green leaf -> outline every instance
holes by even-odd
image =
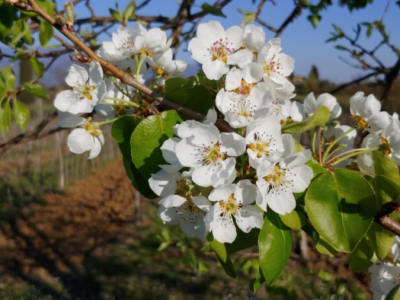
[[[152,115],[142,121],[135,129],[131,138],[131,153],[132,161],[141,174],[147,179],[151,177],[151,174],[158,172],[160,169],[159,164],[165,164],[160,147],[165,141],[173,136],[173,126],[182,121],[176,111],[171,110],[169,111],[165,111],[159,115]]]
[[[394,242],[395,236],[394,234],[379,224],[374,222],[371,226],[370,230],[368,231],[367,236],[370,241],[373,249],[379,259],[384,259],[388,254]]]
[[[272,284],[280,275],[290,256],[292,244],[291,237],[291,231],[281,220],[278,215],[271,210],[269,210],[266,215],[263,226],[259,236],[259,258],[260,264],[264,277],[268,284]]]
[[[27,25],[26,21],[21,19],[21,20],[16,21],[14,24],[12,32],[12,36],[11,45],[15,47],[24,37],[29,29]]]
[[[136,0],[132,0],[126,8],[123,14],[123,18],[124,22],[126,22],[131,19],[135,19],[136,17]]]
[[[38,75],[42,74],[45,68],[43,63],[35,56],[32,56],[30,59],[34,73],[38,76]]]
[[[327,255],[331,257],[333,257],[337,256],[338,253],[339,252],[332,248],[332,246],[321,238],[319,238],[317,244],[316,243],[316,248],[319,253]]]
[[[200,80],[196,82],[196,79],[171,78],[166,81],[166,92],[165,96],[173,102],[181,105],[199,113],[206,114],[210,108],[214,107],[214,95],[210,93]],[[180,114],[181,118],[185,120],[187,118],[184,114]]]
[[[315,178],[320,174],[327,172],[327,170],[320,165],[315,159],[311,158],[306,164],[308,166],[313,170],[314,177],[312,178]]]
[[[392,181],[397,184],[400,184],[400,177],[398,168],[396,164],[389,158],[385,156],[382,152],[378,151],[374,151],[372,155],[373,155],[374,169],[377,176],[381,175],[386,177]]]
[[[12,68],[11,64],[10,66],[4,67],[0,69],[0,80],[3,81],[5,87],[7,91],[13,91],[15,87],[15,83],[16,79],[12,69]]]
[[[13,116],[17,124],[20,128],[24,128],[28,122],[30,117],[30,113],[29,109],[23,102],[16,100],[13,103]]]
[[[385,299],[386,300],[399,300],[400,298],[400,285],[395,286],[392,290],[391,288],[391,291],[387,295]]]
[[[39,38],[41,46],[45,46],[51,39],[53,35],[53,32],[54,30],[52,25],[46,21],[42,21],[39,28]]]
[[[315,29],[318,25],[321,19],[321,15],[317,14],[312,14],[314,15],[309,15],[307,18],[310,22]]]
[[[0,110],[0,132],[7,132],[10,130],[11,120],[11,109],[9,104],[8,101],[3,101],[3,103],[1,103]]]
[[[54,8],[56,4],[51,1],[41,0],[37,0],[37,4],[45,11],[50,15],[53,16],[54,14]]]
[[[38,84],[25,83],[24,86],[26,90],[27,91],[32,94],[39,98],[44,99],[48,99],[50,98],[46,88]]]
[[[307,212],[312,224],[318,232],[321,238],[331,245],[336,251],[352,252],[370,228],[377,209],[377,201],[373,191],[369,183],[362,177],[355,172],[343,169],[339,169],[332,173],[328,172],[320,175],[311,183],[306,194],[305,200]]]
[[[137,169],[132,162],[131,155],[130,141],[133,132],[136,127],[140,122],[140,119],[133,116],[124,116],[113,123],[112,127],[111,132],[112,137],[116,140],[123,156],[124,167],[128,176],[136,190],[137,190],[145,197],[150,199],[154,199],[158,197],[151,189],[149,185],[148,181]]]
[[[5,4],[0,4],[0,40],[4,41],[5,37],[8,36],[13,26],[14,21],[16,18],[16,13],[17,9],[15,7]]]
[[[314,128],[323,124],[324,124],[329,121],[330,117],[330,112],[328,108],[324,106],[321,106],[313,115],[304,121],[299,123],[291,124],[282,127],[282,133],[289,133],[293,135],[296,135]]]
[[[209,234],[207,238],[207,240],[208,240],[212,250],[214,251],[217,256],[217,257],[224,269],[227,274],[228,275],[234,278],[237,276],[232,262],[230,258],[227,250],[225,244],[219,242],[213,238],[212,234]]]
[[[251,281],[251,288],[255,294],[257,291],[265,281],[265,279],[262,272],[261,268],[259,268],[257,274],[256,278]]]
[[[207,13],[218,16],[226,17],[221,10],[221,9],[216,8],[207,3],[203,3],[201,6],[202,10]]]
[[[280,218],[285,225],[293,229],[299,230],[304,226],[307,224],[307,216],[305,212],[301,207],[302,206],[297,206],[295,210],[288,214],[283,215],[279,215]]]
[[[359,272],[367,269],[373,264],[376,259],[374,259],[374,251],[372,246],[370,242],[365,238],[361,240],[361,241],[357,246],[354,251],[350,254],[348,258],[348,262],[353,272]]]
[[[243,232],[242,230],[237,227],[236,228],[237,232],[237,236],[233,243],[227,243],[226,246],[228,253],[232,253],[240,251],[251,247],[257,245],[259,235],[260,231],[258,228],[254,228],[248,233]]]
[[[123,16],[118,4],[117,2],[116,4],[116,9],[118,10],[111,9],[110,7],[109,11],[111,16],[114,17],[117,22],[122,22],[123,20]]]
[[[375,187],[377,198],[378,196],[379,204],[381,205],[391,201],[398,197],[400,194],[400,186],[387,177],[385,176],[376,176],[375,179]]]

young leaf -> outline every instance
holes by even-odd
[[[373,249],[379,259],[384,259],[388,254],[394,242],[395,235],[391,232],[379,224],[378,224],[374,222],[371,226],[370,230],[368,231],[367,236],[371,243]]]
[[[201,7],[203,11],[213,15],[219,16],[226,17],[221,10],[221,9],[216,8],[207,3],[203,3],[201,6]]]
[[[28,122],[30,117],[30,113],[29,109],[23,102],[16,100],[13,103],[13,107],[12,112],[13,110],[13,116],[15,120],[15,121],[20,128],[24,128]]]
[[[310,185],[305,196],[306,210],[311,221],[321,238],[331,245],[336,251],[352,252],[370,228],[377,209],[377,200],[373,191],[369,183],[362,177],[355,172],[343,169],[339,169],[332,173],[329,172],[319,175]]]
[[[329,121],[330,117],[330,112],[328,108],[324,106],[321,106],[313,115],[304,121],[299,123],[291,124],[282,127],[282,133],[289,133],[293,135],[299,134],[303,132],[307,131],[323,124],[324,124]]]
[[[307,224],[307,216],[304,210],[301,206],[297,206],[295,210],[294,209],[291,213],[284,215],[279,215],[280,218],[284,224],[290,228],[294,229],[299,230],[304,226]]]
[[[126,172],[136,190],[138,190],[141,194],[147,198],[154,199],[158,197],[151,189],[146,178],[140,173],[132,162],[131,155],[131,151],[130,142],[132,134],[134,130],[140,122],[141,120],[133,116],[124,116],[113,123],[111,131],[112,136],[118,144],[118,145],[123,156],[123,161]]]
[[[280,275],[290,256],[292,244],[291,237],[291,231],[281,220],[278,215],[271,210],[269,210],[266,215],[263,226],[259,236],[259,255],[260,267],[265,278],[268,284],[272,284]]]
[[[10,128],[11,122],[11,109],[9,104],[8,101],[3,101],[5,102],[1,103],[0,110],[0,132],[8,132]]]
[[[171,78],[166,81],[166,92],[165,96],[172,101],[183,106],[200,113],[206,114],[208,110],[214,106],[214,97],[207,89],[203,84],[198,84],[194,78],[187,79],[179,78]],[[187,117],[181,114],[182,119],[187,119]]]
[[[43,99],[49,99],[49,95],[46,89],[42,86],[38,84],[25,83],[24,86],[27,92],[31,93],[37,97]]]
[[[34,75],[39,75],[43,72],[45,68],[43,63],[35,56],[32,56],[30,59],[34,73],[36,74]]]
[[[382,152],[378,151],[374,151],[373,153],[373,157],[375,174],[378,176],[384,176],[391,180],[395,183],[400,184],[400,178],[399,171],[397,166],[392,160],[385,156]]]
[[[16,8],[12,6],[5,4],[0,4],[0,40],[4,41],[5,37],[8,36],[13,26],[13,23],[16,17]]]
[[[42,21],[39,28],[39,38],[41,46],[45,46],[51,39],[53,35],[53,32],[54,30],[52,25],[46,21]]]
[[[228,275],[234,278],[237,276],[232,262],[230,258],[227,250],[225,246],[225,244],[219,242],[213,238],[212,234],[209,234],[207,238],[212,249],[215,253],[217,257],[224,269],[227,274]]]
[[[376,257],[374,260],[374,253],[373,248],[370,242],[365,238],[361,240],[361,241],[357,246],[353,252],[349,255],[348,262],[353,272],[359,272],[367,269],[373,264],[376,259]]]
[[[123,14],[123,22],[126,23],[127,21],[131,19],[135,19],[136,15],[136,0],[132,0],[126,8]]]
[[[400,285],[395,286],[392,290],[391,288],[391,291],[387,295],[385,299],[386,300],[399,300],[400,298]]]
[[[0,80],[3,81],[5,87],[7,91],[13,91],[15,87],[15,83],[16,79],[12,69],[12,66],[8,66],[0,69]]]
[[[159,164],[165,164],[160,147],[165,141],[173,136],[173,126],[182,121],[176,111],[171,110],[169,111],[165,111],[159,115],[152,115],[142,121],[135,129],[131,138],[131,153],[132,161],[141,174],[147,179],[151,177],[151,174],[158,172],[160,169]]]

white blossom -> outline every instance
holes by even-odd
[[[210,201],[217,201],[209,211],[206,216],[206,224],[216,240],[222,243],[232,243],[235,239],[237,235],[236,228],[233,221],[234,217],[238,227],[244,232],[248,233],[253,228],[262,228],[263,220],[263,216],[260,210],[251,205],[254,201],[260,199],[261,195],[256,186],[252,184],[249,180],[243,180],[235,184],[221,185],[213,190],[208,197]]]
[[[297,153],[282,158],[276,162],[272,162],[267,160],[263,160],[257,170],[258,179],[256,183],[262,194],[262,201],[256,203],[266,212],[267,206],[277,213],[283,215],[292,212],[296,206],[296,201],[293,193],[297,193],[302,192],[307,189],[313,176],[313,172],[311,168],[305,165],[311,156],[311,154],[309,150]]]
[[[371,291],[373,294],[375,300],[384,300],[391,290],[400,283],[400,265],[381,261],[378,261],[369,268],[369,272],[371,273]]]
[[[73,114],[78,114],[91,113],[94,107],[103,97],[105,93],[105,83],[103,80],[103,72],[99,63],[91,61],[90,65],[89,72],[83,67],[73,64],[70,69],[65,82],[74,89],[70,90],[66,90],[59,93],[55,98],[54,105],[59,111],[72,113]]]
[[[362,129],[377,133],[379,133],[390,124],[391,119],[388,113],[383,111],[381,113],[381,103],[372,94],[365,97],[363,92],[358,92],[350,98],[350,111],[352,115],[352,119],[356,122],[356,127]]]
[[[185,121],[178,127],[190,128],[190,133],[176,145],[176,154],[180,163],[184,166],[194,168],[192,179],[194,183],[204,187],[211,186],[217,186],[221,184],[227,184],[232,183],[236,176],[236,161],[234,157],[241,155],[245,150],[245,142],[242,136],[235,133],[219,133],[218,128],[211,124],[193,124],[188,127]]]
[[[88,119],[87,120],[83,119],[78,125],[82,126],[81,128],[77,128],[72,131],[69,135],[67,139],[67,144],[70,151],[77,154],[81,154],[85,152],[89,151],[89,155],[88,159],[94,159],[100,154],[101,148],[104,143],[104,137],[101,130],[98,129],[95,125],[90,122],[92,120]],[[72,127],[70,122],[68,127]]]
[[[225,31],[221,24],[216,21],[210,21],[207,23],[199,25],[196,32],[196,37],[189,42],[188,49],[192,54],[193,59],[202,64],[202,68],[208,79],[217,80],[229,71],[230,57],[232,54],[242,46],[242,39],[243,31],[239,26],[234,26]]]
[[[308,94],[304,100],[304,108],[305,114],[309,117],[313,115],[321,106],[324,106],[328,108],[331,114],[330,119],[331,120],[336,118],[340,116],[342,111],[342,109],[335,97],[327,93],[324,93],[318,96],[317,100],[312,92]]]
[[[182,231],[190,237],[197,237],[204,239],[207,232],[204,219],[205,217],[205,213],[210,209],[211,205],[208,199],[203,196],[195,196],[194,189],[189,179],[181,176],[181,174],[177,172],[167,172],[164,170],[160,170],[149,179],[149,185],[155,193],[163,198],[159,203],[158,213],[163,222],[167,224],[175,225],[179,224]]]

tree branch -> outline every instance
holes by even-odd
[[[379,74],[379,73],[375,71],[357,79],[351,81],[343,84],[337,87],[330,91],[329,92],[330,94],[334,94],[347,87],[354,84],[357,84],[371,77]]]

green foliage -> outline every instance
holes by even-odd
[[[16,19],[16,15],[17,9],[9,5],[5,4],[0,4],[0,41],[7,43],[7,39],[6,38],[9,34],[12,28],[13,28],[13,24]]]
[[[211,5],[207,3],[203,3],[201,6],[201,9],[205,12],[210,14],[213,15],[224,17],[226,17],[221,10],[221,9],[216,8]]]
[[[234,278],[237,276],[232,262],[229,256],[229,254],[225,244],[221,243],[214,239],[212,235],[210,233],[207,238],[212,249],[215,253],[216,254],[219,261],[228,275]]]
[[[26,83],[24,85],[26,91],[27,91],[37,97],[43,99],[48,99],[50,98],[46,88],[41,85],[38,84]]]
[[[400,177],[397,165],[389,158],[385,156],[382,152],[376,151],[373,152],[373,156],[375,175],[380,176],[385,176],[396,184],[400,184]]]
[[[253,22],[256,18],[257,16],[255,12],[244,10],[237,8],[239,9],[237,9],[240,14],[244,15],[242,22],[246,23],[247,24]]]
[[[312,224],[318,232],[320,236],[336,250],[351,253],[360,241],[366,234],[370,227],[377,209],[377,201],[374,192],[368,182],[362,177],[355,172],[343,169],[339,169],[332,173],[325,173],[320,175],[313,181],[309,187],[305,197],[306,209]]]
[[[43,63],[35,56],[32,56],[30,59],[30,60],[32,67],[33,70],[36,76],[41,75],[45,68]]]
[[[212,83],[204,77],[204,73],[201,72],[195,76],[187,79],[181,78],[171,78],[166,81],[166,91],[165,95],[169,100],[199,113],[206,114],[208,110],[214,106],[214,101],[215,93],[212,92],[215,88]],[[187,119],[186,115],[180,114],[180,115],[183,120]]]
[[[304,226],[307,224],[307,216],[304,210],[301,206],[297,205],[295,211],[294,209],[291,213],[284,215],[279,215],[280,218],[284,224],[290,228],[294,229],[299,230]]]
[[[122,22],[123,20],[123,16],[122,12],[119,7],[118,3],[116,3],[116,10],[115,10],[111,8],[109,10],[111,16],[115,18],[114,19],[118,22]]]
[[[131,153],[132,161],[141,174],[147,179],[151,177],[151,174],[158,172],[160,169],[159,165],[165,164],[160,147],[165,141],[173,136],[173,126],[182,121],[177,112],[172,110],[170,111],[166,111],[158,115],[152,115],[145,119],[137,125],[131,137]]]
[[[367,234],[368,239],[371,241],[371,247],[374,251],[376,255],[379,259],[384,259],[388,254],[394,242],[395,235],[391,232],[379,224],[375,223],[372,223],[371,227]]]
[[[371,244],[367,238],[363,238],[360,242],[356,247],[354,251],[349,255],[348,262],[353,272],[359,272],[364,270],[368,268],[373,264],[376,259],[374,259],[374,250]]]
[[[151,189],[146,178],[140,173],[132,162],[131,155],[131,148],[130,143],[132,134],[136,127],[136,126],[142,121],[134,116],[125,116],[120,118],[115,122],[113,124],[111,131],[112,136],[118,144],[119,147],[123,156],[123,161],[126,173],[131,181],[133,186],[144,196],[149,199],[153,199],[158,197]]]
[[[53,35],[53,32],[54,30],[52,25],[46,21],[42,21],[39,28],[39,38],[41,46],[45,46],[51,39]]]
[[[374,1],[372,0],[340,0],[340,5],[347,6],[349,9],[351,11],[355,9],[357,10],[363,8],[365,8],[367,5],[372,3]]]
[[[299,134],[303,132],[307,131],[323,124],[324,124],[329,121],[330,117],[330,113],[329,109],[324,106],[321,106],[312,116],[308,118],[304,121],[299,123],[290,124],[282,127],[282,133],[289,133],[293,135]]]
[[[131,0],[131,1],[126,8],[123,14],[122,19],[123,24],[125,24],[130,20],[134,20],[136,17],[136,0]]]
[[[13,106],[12,110],[15,121],[20,128],[24,128],[27,124],[29,120],[30,116],[30,112],[28,107],[22,102],[17,100],[13,101]]]
[[[8,132],[10,128],[11,122],[11,109],[10,105],[8,101],[4,101],[0,103],[0,133]]]
[[[396,300],[400,299],[400,285],[398,285],[394,287],[389,293],[386,297],[385,300]]]
[[[263,226],[259,236],[259,253],[260,267],[267,283],[270,284],[274,283],[281,273],[290,256],[292,244],[291,237],[291,231],[281,220],[277,214],[270,210],[269,210],[266,215]]]

